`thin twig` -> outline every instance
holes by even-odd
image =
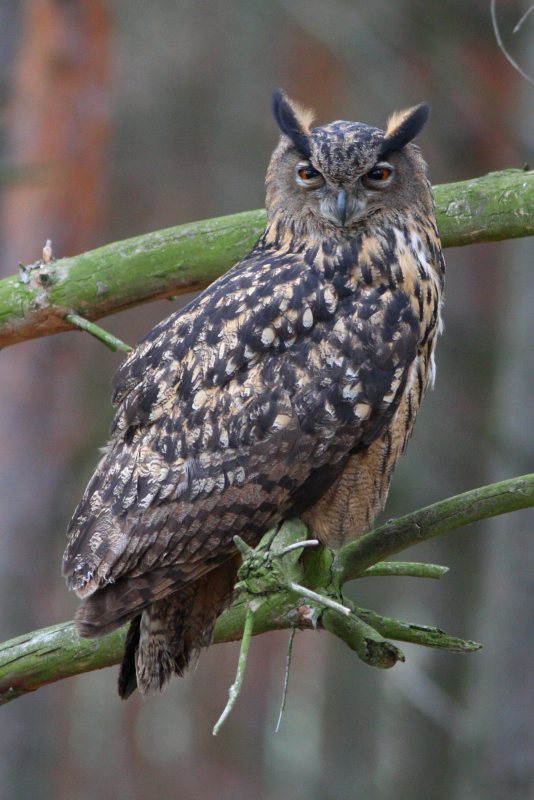
[[[283,691],[280,709],[275,730],[276,734],[279,730],[285,708],[287,697],[290,670],[292,655],[292,649],[296,631],[296,627],[292,627],[289,638],[286,659]]]
[[[534,79],[523,70],[513,58],[505,46],[502,39],[497,21],[496,10],[496,0],[491,0],[491,16],[494,33],[497,44],[507,60],[522,77],[531,84],[534,85]]]
[[[532,11],[534,11],[534,5],[530,6],[527,10],[522,16],[519,21],[513,29],[513,34],[517,34]]]
[[[229,696],[228,701],[221,715],[213,728],[213,735],[216,736],[232,710],[239,695],[242,685],[247,663],[249,648],[253,630],[254,618],[254,610],[249,605],[246,615],[237,668],[236,677],[228,692]]]
[[[78,328],[90,334],[101,341],[108,348],[113,351],[121,350],[128,353],[132,348],[121,340],[94,323],[74,313],[68,313],[65,317],[66,320]]]
[[[240,536],[236,534],[233,538],[233,541],[240,553],[243,559],[250,555],[254,552],[254,548],[247,544]]]
[[[321,622],[324,628],[345,642],[350,648],[356,652],[361,660],[370,666],[384,669],[388,669],[405,660],[403,652],[393,644],[385,639],[377,629],[355,613],[348,617],[330,609],[326,609],[321,616]]]
[[[416,577],[420,578],[439,579],[449,572],[449,568],[445,566],[440,565],[415,562],[381,562],[370,567],[363,573],[361,577],[389,576]]]
[[[351,603],[355,615],[377,631],[382,636],[399,641],[420,645],[426,647],[446,650],[450,652],[461,653],[469,653],[478,651],[482,648],[481,644],[472,640],[467,640],[448,634],[437,627],[417,624],[383,616],[373,611],[357,607]]]
[[[288,583],[288,587],[293,591],[323,606],[341,613],[347,616],[351,613],[350,609],[326,596],[318,593],[299,584],[292,581]]]
[[[295,550],[299,549],[312,547],[316,547],[320,545],[319,539],[308,539],[300,542],[296,542],[287,546],[280,551],[272,554],[278,557],[283,556]]]

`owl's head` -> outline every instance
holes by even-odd
[[[392,115],[385,131],[358,122],[338,121],[315,128],[311,128],[311,115],[290,100],[282,90],[275,90],[272,100],[273,113],[283,136],[272,156],[267,175],[267,210],[270,218],[276,216],[297,222],[306,233],[346,234],[357,230],[369,217],[392,210],[399,212],[413,208],[414,204],[431,209],[432,203],[429,184],[426,178],[426,166],[416,146],[410,144],[428,119],[430,108],[424,103]]]

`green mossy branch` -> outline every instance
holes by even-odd
[[[305,549],[302,559],[296,560],[294,551],[284,558],[289,559],[277,569],[281,582],[286,584],[291,577],[319,593],[327,593],[339,599],[341,586],[348,580],[366,576],[366,570],[389,555],[456,528],[466,526],[472,522],[534,505],[534,473],[466,492],[387,523],[334,553],[324,548]],[[436,628],[391,619],[358,607],[343,598],[351,606],[352,614],[349,618],[335,611],[313,608],[313,604],[300,602],[293,591],[277,588],[277,580],[272,580],[268,590],[261,594],[261,582],[256,580],[257,571],[248,576],[245,569],[244,579],[255,597],[261,599],[254,613],[254,635],[280,629],[323,627],[331,631],[354,649],[366,663],[382,667],[393,666],[404,655],[386,639],[391,639],[466,653],[477,650],[481,645],[448,635]],[[79,639],[72,621],[24,635],[0,645],[0,705],[53,681],[119,663],[124,646],[125,628],[97,640]],[[216,623],[214,643],[241,639],[251,592],[241,595]],[[433,565],[416,565],[402,563],[400,567],[388,566],[389,562],[378,566],[395,574],[435,577]],[[284,524],[285,542],[302,540],[307,528],[296,520]],[[254,550],[255,563],[261,568],[262,560]],[[430,567],[425,576],[424,566]]]
[[[71,313],[92,321],[147,301],[202,289],[246,254],[262,232],[265,224],[265,211],[257,210],[215,219],[187,224],[114,243],[80,255],[26,268],[18,274],[0,281],[0,347],[29,339],[77,328],[67,317]],[[533,235],[534,231],[534,172],[509,169],[467,181],[434,187],[438,222],[444,247]]]
[[[332,569],[339,573],[340,584],[364,575],[367,568],[411,546],[457,528],[463,527],[477,521],[534,505],[534,474],[529,474],[475,489],[434,504],[397,519],[388,522],[337,551]]]
[[[65,319],[79,329],[87,332],[99,340],[107,347],[114,352],[118,350],[128,353],[132,348],[119,339],[92,322],[76,314],[72,313],[66,315]]]

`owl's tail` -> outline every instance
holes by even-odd
[[[130,624],[118,684],[119,695],[125,700],[137,687],[144,694],[151,691],[163,689],[174,672],[181,676],[198,654],[201,648],[210,644],[216,619],[231,601],[240,558],[231,558],[199,579],[184,586],[175,592],[145,608]]]

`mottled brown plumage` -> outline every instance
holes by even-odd
[[[444,267],[425,165],[413,140],[426,120],[429,109],[422,105],[393,116],[385,132],[359,123],[339,122],[311,129],[311,119],[280,92],[274,92],[272,108],[283,135],[267,170],[267,229],[249,255],[182,310],[157,325],[126,359],[115,376],[113,400],[117,407],[111,441],[73,517],[63,566],[69,584],[84,600],[76,616],[81,635],[99,636],[131,620],[119,685],[120,696],[162,687],[173,671],[181,674],[200,647],[209,642],[216,617],[230,600],[238,562],[233,537],[236,533],[253,546],[268,527],[292,515],[301,515],[324,543],[335,547],[365,531],[385,502],[394,465],[406,446],[422,398],[433,377],[433,350],[439,326]]]

